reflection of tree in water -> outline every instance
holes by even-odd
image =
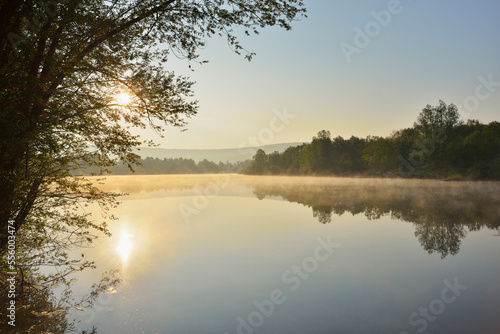
[[[66,319],[67,307],[56,302],[52,291],[48,289],[40,289],[22,284],[16,284],[16,290],[17,297],[15,300],[15,319],[11,319],[7,318],[10,301],[8,297],[8,290],[9,285],[6,285],[6,276],[2,275],[1,285],[3,290],[0,299],[1,308],[0,312],[2,319],[0,326],[1,332],[18,333],[41,333],[49,330],[53,333],[65,333],[66,329],[71,329],[68,320]],[[15,327],[7,323],[14,320]]]
[[[416,224],[415,234],[423,247],[430,254],[434,252],[440,253],[443,258],[449,254],[454,255],[458,253],[461,241],[467,234],[464,224],[444,223],[440,223],[428,222],[430,223]]]
[[[388,215],[393,219],[409,222],[415,224],[415,235],[424,249],[430,253],[438,252],[443,258],[450,254],[454,255],[458,253],[462,241],[469,231],[475,231],[484,227],[498,230],[500,223],[500,182],[454,182],[403,180],[350,180],[337,184],[333,183],[327,185],[318,183],[314,184],[287,183],[283,182],[278,184],[260,185],[254,186],[254,192],[260,200],[268,196],[279,196],[288,201],[302,204],[312,208],[314,217],[322,224],[331,223],[335,215],[340,216],[347,212],[354,215],[362,213],[370,220],[375,220]]]
[[[323,224],[330,223],[332,220],[332,212],[330,207],[326,206],[317,206],[313,205],[312,207],[313,211],[313,217],[318,218],[319,222]]]
[[[0,333],[46,333],[61,334],[70,333],[89,334],[96,333],[96,327],[89,331],[79,329],[77,320],[69,320],[72,311],[85,313],[86,309],[92,308],[95,301],[111,287],[115,286],[119,283],[119,279],[115,277],[116,271],[105,273],[102,279],[98,284],[94,284],[88,294],[77,301],[74,300],[72,290],[72,281],[58,275],[46,276],[39,274],[37,270],[26,268],[22,269],[18,267],[14,285],[15,297],[11,299],[10,292],[11,276],[3,273],[0,274],[0,288],[2,292],[0,296],[0,316],[2,320],[0,324]],[[15,300],[15,319],[8,319],[11,300]],[[56,295],[54,287],[60,287],[62,291]],[[15,320],[15,326],[8,324],[10,320]]]

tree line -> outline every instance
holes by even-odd
[[[117,175],[128,175],[132,174],[137,175],[164,174],[199,174],[222,173],[238,173],[250,166],[251,160],[239,161],[234,163],[230,162],[223,163],[223,162],[216,163],[205,159],[196,163],[193,159],[179,158],[165,158],[163,159],[148,157],[144,159],[138,159],[137,165],[132,167],[124,163],[108,167],[107,172]],[[99,174],[100,170],[94,167],[86,166],[77,173],[87,175],[92,175]]]
[[[461,121],[457,107],[453,104],[448,105],[441,100],[438,106],[427,105],[419,115],[413,127],[395,131],[387,137],[369,136],[365,138],[352,137],[347,140],[340,136],[332,138],[331,133],[325,130],[319,131],[311,143],[289,148],[282,153],[275,152],[267,154],[262,150],[257,151],[250,166],[242,172],[248,174],[326,175],[338,175],[342,176],[355,175],[401,177],[456,179],[500,179],[500,123],[495,121],[483,124],[476,120]]]

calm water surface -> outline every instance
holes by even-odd
[[[246,333],[500,333],[500,231],[500,183],[491,183],[290,177],[252,177],[233,175],[171,176],[109,176],[105,188],[128,193],[115,213],[120,218],[110,226],[113,236],[101,240],[86,253],[97,262],[98,269],[81,273],[75,289],[83,291],[99,278],[101,272],[114,268],[120,269],[121,282],[115,292],[99,298],[91,310],[73,312],[83,330],[95,325],[100,333]]]

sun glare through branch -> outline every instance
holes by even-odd
[[[116,94],[114,99],[120,107],[121,106],[128,106],[132,101],[133,100],[131,95],[127,92],[126,92],[123,91]]]

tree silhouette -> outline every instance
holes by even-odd
[[[132,148],[144,143],[130,132],[130,128],[151,128],[160,133],[166,125],[182,127],[186,119],[197,114],[197,103],[192,97],[192,82],[165,70],[165,64],[172,55],[190,61],[205,62],[198,59],[197,51],[206,44],[206,39],[214,35],[225,36],[231,49],[249,59],[254,55],[244,49],[234,32],[238,26],[247,34],[257,34],[261,28],[275,26],[289,30],[293,21],[305,15],[305,8],[301,0],[274,0],[270,1],[248,0],[229,1],[119,0],[108,1],[72,0],[59,1],[35,0],[30,1],[4,0],[0,3],[0,110],[0,250],[4,252],[7,239],[6,232],[9,220],[13,220],[16,233],[23,233],[23,226],[70,224],[69,220],[57,215],[57,207],[72,205],[81,200],[108,203],[113,197],[70,176],[72,171],[92,165],[104,173],[107,167],[121,161],[131,167],[137,162],[138,156],[132,153]],[[80,219],[78,227],[92,227],[90,222]]]

